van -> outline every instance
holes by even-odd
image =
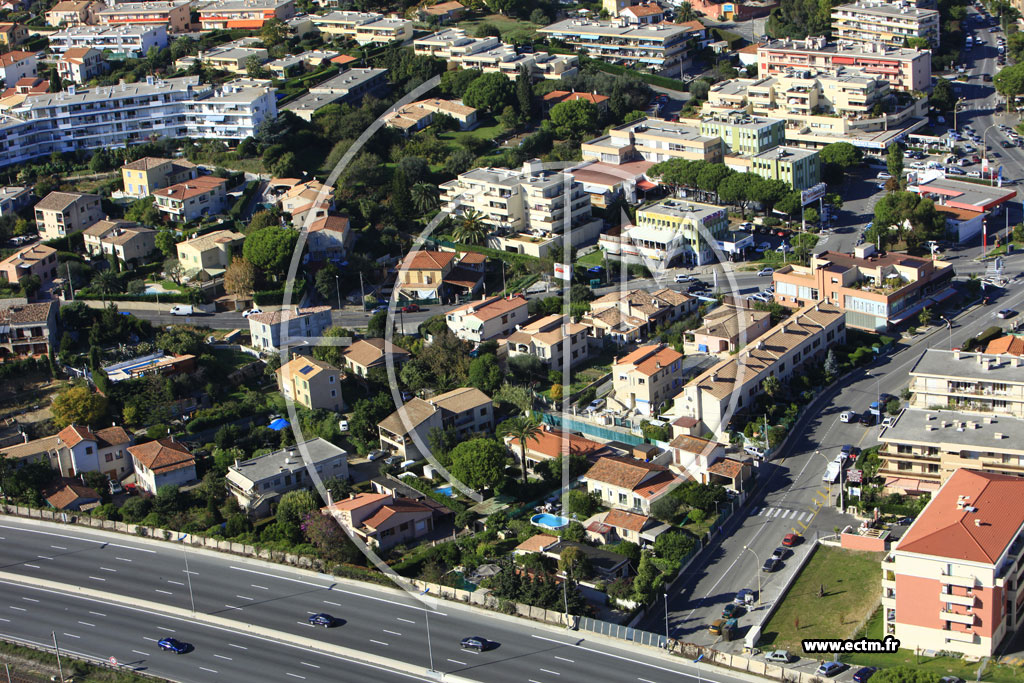
[[[837,483],[841,470],[840,466],[835,462],[830,462],[822,478],[823,483]]]
[[[180,316],[189,316],[194,314],[194,308],[190,305],[174,305],[169,311],[171,315]]]

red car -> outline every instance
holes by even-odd
[[[414,304],[409,304],[402,307],[401,310],[403,312],[407,312],[411,313],[420,311],[418,304],[412,303]]]
[[[790,533],[786,534],[782,541],[782,546],[787,547],[792,547],[798,544],[800,537],[796,534]]]

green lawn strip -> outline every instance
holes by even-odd
[[[490,24],[495,26],[501,31],[503,39],[506,33],[514,31],[524,31],[531,37],[535,37],[537,26],[529,22],[515,19],[496,14],[492,14],[480,19],[474,19],[459,22],[458,27],[464,29],[470,35],[475,35],[475,28],[481,24]]]
[[[220,365],[229,367],[233,369],[238,369],[247,365],[257,360],[255,357],[239,350],[227,348],[217,348],[213,350],[213,354],[217,359]]]
[[[881,594],[881,560],[884,554],[845,550],[829,546],[821,546],[803,569],[773,616],[764,627],[758,646],[762,649],[787,649],[797,656],[805,657],[801,641],[808,638],[820,639],[849,638],[877,604]],[[819,597],[819,589],[825,587],[825,597]]]
[[[475,138],[487,141],[493,141],[504,132],[504,128],[493,119],[493,117],[487,116],[480,119],[480,125],[473,130],[463,131],[445,131],[437,136],[441,139],[454,142],[467,138]]]

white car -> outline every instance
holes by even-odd
[[[674,278],[675,283],[683,283],[688,282],[693,279],[691,276],[684,274],[676,274]]]
[[[247,318],[252,315],[262,313],[261,309],[255,307],[242,312],[243,318]]]
[[[770,276],[774,274],[774,269],[770,267],[765,267],[758,271],[757,274],[759,276]]]
[[[895,422],[896,418],[891,416],[886,416],[883,420],[881,424],[883,428],[892,426]]]
[[[968,178],[969,177],[976,178],[980,178],[982,174],[978,171],[971,171],[967,173]]]
[[[887,173],[889,172],[880,172],[875,176],[879,180],[888,180],[892,178],[891,174]]]
[[[349,423],[347,419],[340,419],[338,423],[339,429],[342,433],[348,432],[349,428]]]

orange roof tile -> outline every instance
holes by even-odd
[[[170,438],[163,438],[157,440],[134,446],[128,448],[128,452],[146,467],[156,473],[167,472],[195,465],[195,459],[184,445]]]
[[[602,451],[607,450],[607,446],[578,435],[564,432],[556,429],[544,430],[537,434],[536,438],[527,440],[527,453],[551,458],[555,458],[566,453],[592,456]],[[508,443],[518,452],[520,445],[519,439],[513,438]]]
[[[628,365],[634,365],[636,370],[642,374],[649,376],[653,375],[660,370],[683,358],[681,354],[670,347],[662,344],[650,344],[639,348],[616,362],[615,366]]]
[[[400,266],[409,270],[440,270],[452,263],[456,256],[455,252],[418,251],[411,254],[407,255]]]
[[[560,541],[557,537],[545,534],[538,534],[519,544],[514,550],[517,551],[529,553],[543,552],[548,547]]]
[[[432,515],[432,508],[422,503],[408,499],[395,499],[393,502],[382,505],[380,509],[371,516],[363,521],[362,525],[372,529],[378,529],[388,521],[391,517],[401,514],[421,514]]]
[[[729,478],[734,479],[740,475],[744,466],[743,462],[730,458],[725,458],[709,466],[708,472]]]
[[[1008,335],[993,340],[988,343],[984,353],[989,354],[1006,354],[1018,356],[1024,355],[1024,337],[1012,335]]]
[[[72,448],[83,441],[97,441],[96,435],[87,427],[70,424],[58,433],[58,437],[67,447]]]
[[[633,459],[603,456],[589,469],[585,476],[587,480],[597,481],[621,488],[634,490],[642,484],[653,473],[668,473],[668,468],[664,466]]]
[[[353,511],[368,505],[374,505],[392,497],[387,494],[362,493],[341,501],[336,501],[332,505],[321,508],[321,512],[330,511]]]
[[[639,533],[650,520],[647,516],[620,510],[611,510],[607,514],[604,520],[605,524],[619,528],[628,529]]]

